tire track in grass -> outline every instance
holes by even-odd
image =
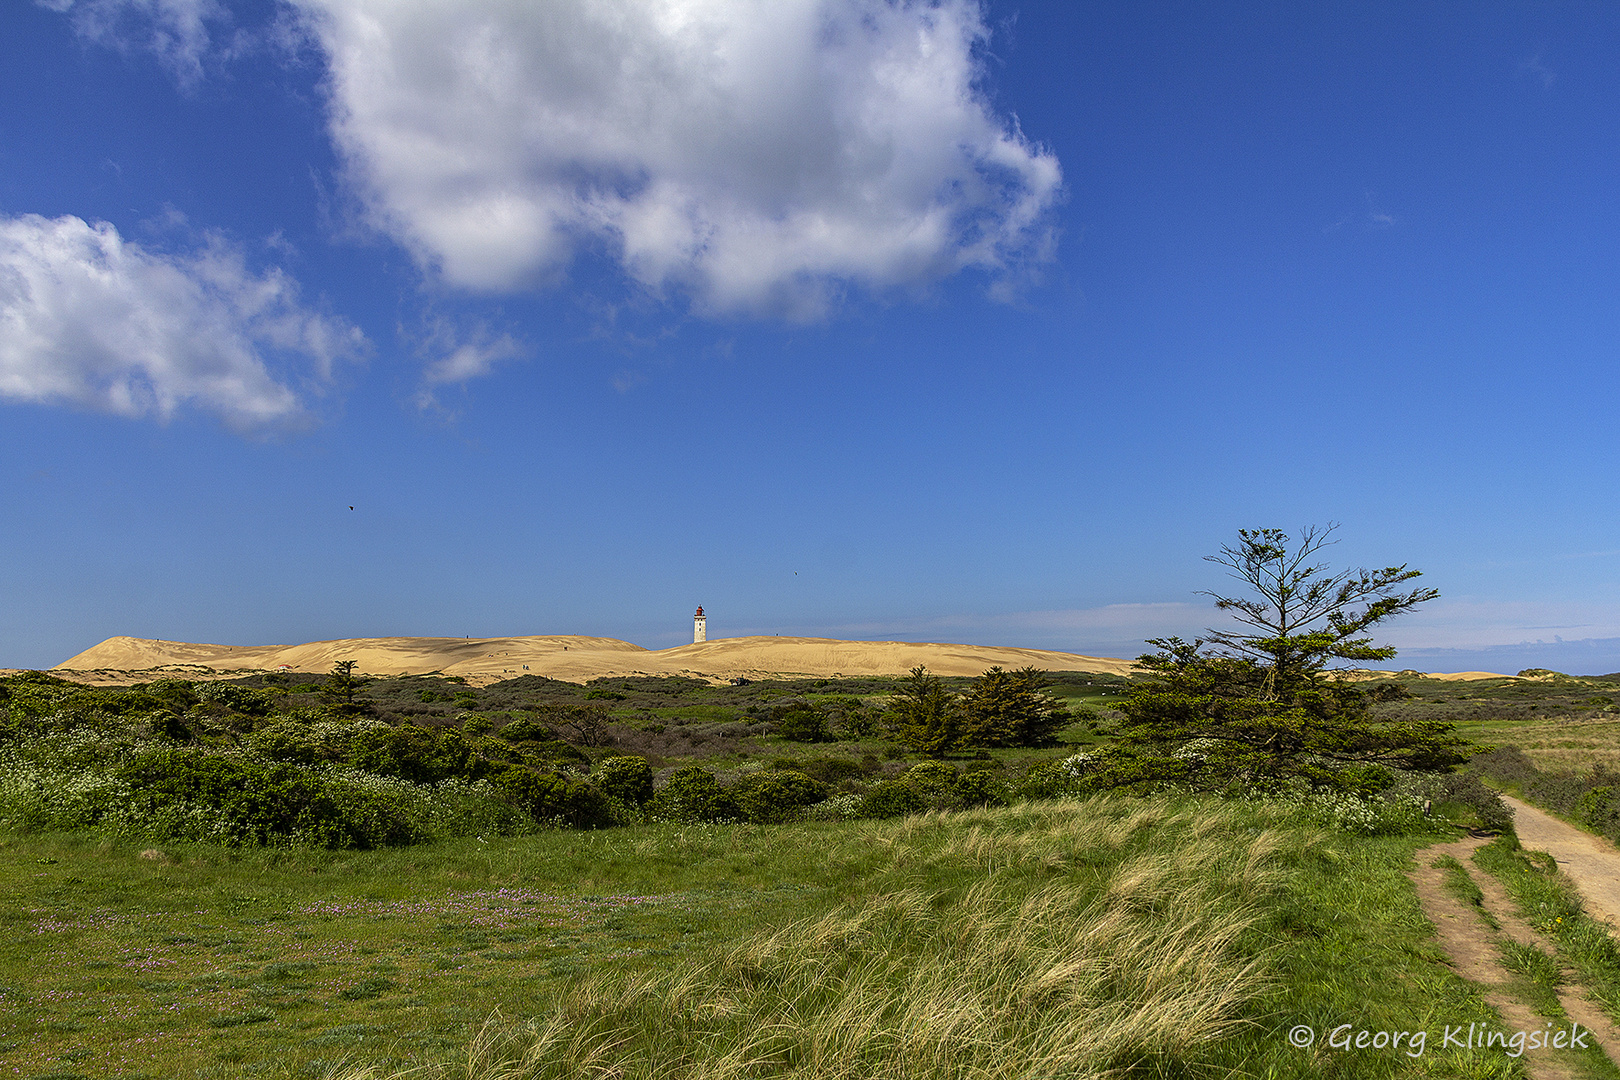
[[[1466,867],[1473,852],[1488,841],[1478,837],[1431,846],[1416,853],[1416,868],[1409,873],[1423,911],[1435,927],[1436,937],[1458,975],[1478,985],[1485,1002],[1499,1014],[1507,1031],[1539,1031],[1550,1023],[1511,991],[1518,980],[1502,962],[1503,939],[1539,949],[1539,937],[1531,927],[1518,918],[1504,890],[1488,875],[1474,876]],[[1612,1063],[1620,1057],[1620,1035],[1605,1015],[1583,995],[1563,985],[1554,990],[1566,1015],[1583,1029]],[[1576,1080],[1586,1074],[1570,1051],[1548,1047],[1525,1051],[1522,1060],[1531,1080]],[[1452,860],[1479,889],[1486,900],[1482,908],[1474,908],[1445,887],[1447,864]]]

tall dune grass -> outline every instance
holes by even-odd
[[[1255,817],[1229,806],[1097,799],[917,817],[861,826],[862,840],[887,851],[890,889],[741,940],[697,962],[648,975],[598,975],[563,995],[549,1014],[524,1021],[492,1016],[469,1046],[465,1062],[422,1074],[482,1080],[606,1077],[634,1080],[814,1077],[818,1080],[1027,1080],[1108,1076],[1141,1063],[1197,1060],[1199,1048],[1232,1032],[1266,981],[1264,958],[1248,935],[1275,880],[1280,848],[1310,839],[1255,827]]]

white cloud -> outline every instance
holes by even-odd
[[[1509,601],[1440,599],[1390,623],[1378,639],[1403,649],[1466,648],[1475,649],[1531,643],[1620,638],[1620,603],[1597,600],[1568,601],[1558,600]]]
[[[448,319],[436,318],[428,323],[416,351],[425,361],[421,387],[415,397],[418,408],[442,410],[434,388],[450,384],[459,384],[488,374],[496,364],[525,356],[526,348],[509,333],[494,334],[487,326],[479,325],[470,330],[455,327]]]
[[[929,617],[844,624],[822,628],[831,635],[864,638],[896,636],[908,640],[996,642],[1072,651],[1133,656],[1145,650],[1145,639],[1175,635],[1190,639],[1197,636],[1213,621],[1210,605],[1181,602],[1113,604],[1095,608],[1028,611],[987,614],[958,613]]]
[[[578,251],[603,251],[650,290],[684,289],[702,309],[816,317],[849,285],[878,290],[922,285],[972,266],[1001,281],[1050,254],[1049,209],[1061,193],[1059,162],[994,112],[979,85],[988,30],[976,0],[415,0],[288,0],[305,13],[331,67],[331,132],[376,223],[453,285],[483,290],[524,289],[562,271]]]
[[[450,352],[429,364],[424,374],[425,381],[431,385],[461,382],[487,374],[496,362],[514,358],[522,353],[516,341],[508,335],[492,341],[463,342]]]
[[[330,379],[334,363],[361,353],[367,344],[360,331],[343,320],[316,314],[300,304],[297,285],[278,268],[256,274],[247,268],[241,254],[216,237],[184,255],[155,252],[123,239],[110,223],[89,224],[73,215],[55,219],[28,215],[0,218],[0,397],[40,403],[68,403],[125,416],[167,419],[183,404],[210,411],[240,430],[297,422],[306,408],[290,382],[297,378],[312,386]]]
[[[69,15],[76,32],[89,40],[119,48],[145,48],[156,54],[184,85],[193,82],[202,75],[202,62],[211,45],[208,23],[227,21],[228,13],[217,0],[35,0],[43,7]]]

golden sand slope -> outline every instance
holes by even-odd
[[[166,669],[194,677],[211,673],[275,670],[325,673],[338,660],[354,660],[358,671],[374,675],[443,673],[462,676],[481,684],[528,673],[577,682],[605,676],[683,674],[719,681],[737,677],[898,675],[922,664],[935,674],[976,676],[991,666],[1126,674],[1132,661],[1017,648],[783,637],[733,637],[653,652],[617,639],[568,636],[530,636],[494,639],[416,638],[373,638],[318,642],[294,646],[219,646],[116,636],[56,666],[57,673],[75,672],[86,681],[111,683],[133,681],[131,676]]]

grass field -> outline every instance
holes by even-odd
[[[1058,800],[894,819],[786,824],[661,824],[439,840],[371,851],[160,844],[97,832],[51,833],[0,827],[0,1076],[55,1080],[83,1077],[645,1077],[1168,1077],[1507,1077],[1524,1075],[1515,1059],[1440,1045],[1442,1028],[1496,1021],[1483,1001],[1445,965],[1405,875],[1414,850],[1456,830],[1437,822],[1435,835],[1373,837],[1307,823],[1332,820],[1298,805],[1166,796]],[[890,685],[884,680],[714,687],[684,679],[619,680],[589,689],[532,678],[470,691],[441,679],[372,683],[366,707],[396,723],[511,725],[529,701],[602,702],[613,709],[613,745],[591,753],[643,752],[664,775],[687,762],[744,772],[769,760],[858,790],[911,764],[880,738],[796,745],[770,733],[770,710],[785,699],[867,709]],[[1447,682],[1403,677],[1377,709],[1451,722],[1480,743],[1521,745],[1547,769],[1613,755],[1617,684],[1601,680]],[[1050,748],[978,751],[974,762],[1007,776],[1109,738],[1121,680],[1059,679],[1054,694],[1091,709]],[[1424,1052],[1291,1045],[1292,1027],[1324,1033],[1347,1024],[1360,1031],[1432,1031]],[[1612,993],[1620,968],[1587,948],[1566,958]],[[1615,1080],[1614,1070],[1585,1062],[1581,1074]]]
[[[1286,1041],[1294,1024],[1402,1029],[1489,1020],[1488,1009],[1440,963],[1402,871],[1423,838],[1369,838],[1299,827],[1287,807],[1199,800],[1099,798],[846,824],[655,826],[439,844],[370,853],[170,848],[160,857],[79,835],[6,836],[0,854],[5,933],[0,942],[0,1075],[27,1077],[326,1076],[345,1066],[399,1070],[463,1062],[454,1075],[497,1076],[501,1060],[530,1058],[522,1076],[1056,1076],[1473,1077],[1518,1075],[1500,1053],[1299,1050]],[[467,1073],[467,1047],[481,1047],[481,1069]]]
[[[1504,679],[1457,682],[1423,679],[1402,679],[1395,682],[1413,695],[1410,699],[1383,705],[1381,709],[1455,722],[1460,733],[1481,745],[1517,745],[1541,768],[1553,771],[1584,771],[1599,763],[1620,769],[1620,679],[1556,677],[1532,680]]]

